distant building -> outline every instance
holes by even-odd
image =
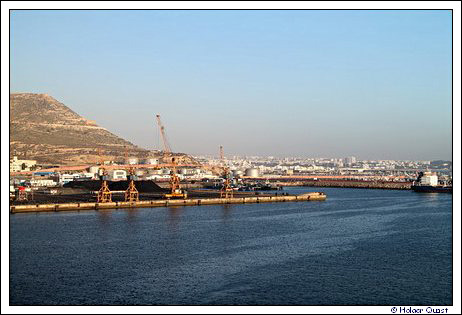
[[[351,165],[356,163],[356,158],[352,156],[353,157],[346,157],[344,160],[344,164],[350,166],[351,166]]]
[[[49,177],[54,176],[57,174],[54,172],[46,171],[42,171],[40,172],[34,172],[33,175],[35,177]]]
[[[128,163],[126,164],[134,165],[139,163],[139,162],[138,158],[134,157],[132,157],[128,159]]]
[[[194,168],[183,168],[179,170],[180,174],[185,175],[195,175],[200,173],[200,169]]]
[[[10,160],[10,172],[30,171],[31,169],[35,168],[36,164],[36,160],[20,160],[16,157],[18,156],[13,156],[13,159]]]
[[[160,174],[153,174],[151,175],[146,177],[147,180],[169,180],[171,178],[170,175]]]
[[[126,180],[127,178],[127,171],[123,170],[110,170],[109,173],[109,178],[112,180]]]
[[[94,176],[94,174],[90,173],[76,173],[72,174],[60,174],[59,177],[59,184],[62,185],[63,185],[75,180],[89,180],[93,178]]]
[[[38,187],[52,187],[58,185],[56,184],[58,183],[51,179],[31,179],[30,182],[31,186]]]
[[[69,183],[69,182],[74,180],[74,174],[60,174],[59,179],[59,183],[62,185]]]
[[[155,165],[159,164],[159,159],[157,158],[148,158],[144,160],[145,164]]]

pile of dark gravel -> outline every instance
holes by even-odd
[[[98,191],[101,187],[101,180],[89,180],[87,181],[72,181],[64,185],[65,188],[84,189],[90,191]],[[166,192],[169,190],[160,187],[154,182],[150,180],[139,180],[134,182],[137,189],[139,193],[160,192]],[[126,190],[130,182],[126,180],[124,181],[107,181],[110,191],[117,191]]]

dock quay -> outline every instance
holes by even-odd
[[[72,203],[39,204],[13,205],[10,206],[10,213],[42,212],[59,211],[91,210],[110,209],[133,208],[167,207],[178,206],[194,206],[209,205],[232,204],[260,203],[277,202],[317,201],[324,201],[327,197],[323,192],[313,192],[299,195],[265,196],[237,197],[233,198],[208,198],[186,199],[174,199],[152,200],[146,200],[134,202],[126,202],[122,201],[101,203],[94,202]]]

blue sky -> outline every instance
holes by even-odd
[[[363,159],[451,159],[452,150],[451,101],[452,31],[450,11],[12,11],[11,16],[11,92],[48,93],[87,119],[91,119],[118,135],[142,147],[160,148],[154,114],[161,114],[173,150],[194,154],[218,154],[219,145],[223,144],[226,154],[325,157],[343,157],[353,155]]]

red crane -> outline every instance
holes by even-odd
[[[165,128],[160,119],[160,115],[156,115],[156,118],[163,144],[164,147],[163,154],[164,163],[170,164],[170,174],[171,178],[170,183],[170,193],[164,195],[167,199],[174,198],[182,198],[187,199],[187,192],[180,187],[180,179],[177,174],[176,169],[176,160],[172,153],[172,151],[165,132]]]

